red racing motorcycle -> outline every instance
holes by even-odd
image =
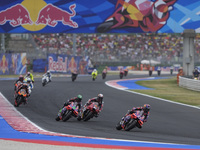
[[[83,121],[87,121],[94,117],[95,116],[97,116],[99,112],[99,111],[98,103],[97,102],[93,102],[89,105],[84,107],[83,111],[82,109],[82,114],[83,115],[79,116],[78,120],[80,121],[82,118]]]
[[[141,128],[141,127],[143,124],[143,118],[145,117],[142,117],[142,113],[144,112],[141,111],[137,111],[134,113],[130,114],[126,114],[116,126],[116,129],[119,130],[124,129],[122,130],[129,131],[134,128],[137,127]]]

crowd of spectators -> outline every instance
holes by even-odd
[[[75,54],[79,56],[91,56],[89,57],[96,60],[119,61],[139,61],[144,59],[148,59],[152,58],[157,61],[164,62],[177,62],[181,61],[183,53],[183,38],[181,34],[156,34],[152,33],[130,34],[72,34],[63,33],[59,34],[33,34],[33,37],[39,49],[45,52],[52,53],[73,55]],[[196,60],[200,58],[200,35],[197,34],[195,41],[195,54]],[[76,48],[75,52],[73,42],[74,38],[76,41]]]

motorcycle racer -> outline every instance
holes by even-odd
[[[93,76],[96,77],[97,77],[98,73],[96,69],[94,69],[91,74],[92,74],[92,78]]]
[[[42,76],[47,76],[49,78],[49,82],[51,82],[52,78],[52,75],[50,71],[48,71]]]
[[[63,108],[68,105],[69,105],[73,102],[77,103],[78,109],[78,111],[79,113],[82,106],[82,95],[79,94],[78,96],[70,99],[66,102],[64,103]]]
[[[140,119],[144,122],[147,122],[147,118],[149,117],[150,105],[148,104],[144,104],[144,106],[142,107],[133,107],[132,110],[128,111],[129,112],[125,115],[127,116],[127,115],[135,113],[135,111],[143,111],[142,116]],[[142,128],[142,126],[138,126],[138,128]]]
[[[34,79],[32,73],[28,72],[24,78],[25,78],[25,80],[26,82],[29,77],[31,80],[31,84],[30,85],[32,90],[34,88],[33,83],[34,83]]]
[[[97,102],[98,103],[99,111],[99,113],[94,117],[98,117],[99,114],[103,108],[103,103],[104,105],[103,98],[103,94],[98,94],[98,96],[90,99],[86,102],[85,106],[88,106],[89,105],[93,102]]]
[[[63,114],[65,110],[64,107],[69,105],[73,102],[76,103],[77,108],[78,106],[78,111],[79,113],[82,106],[82,95],[79,94],[78,96],[70,99],[66,102],[65,102],[63,106],[60,110],[59,115],[58,115],[60,119],[62,118],[62,114]]]
[[[25,78],[29,77],[32,81],[33,84],[34,82],[34,78],[32,74],[33,73],[28,72],[25,77]]]
[[[15,85],[14,90],[15,92],[17,90],[18,86],[22,84],[24,80],[24,78],[21,74],[18,79],[18,80],[15,81]]]
[[[27,103],[27,98],[30,96],[28,84],[24,83],[22,83],[18,88],[16,91],[16,93],[18,93],[18,91],[22,90],[20,89],[25,89],[25,90],[27,94],[27,96],[24,103]],[[15,102],[16,100],[19,95],[17,94],[15,96]]]

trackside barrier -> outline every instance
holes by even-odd
[[[191,79],[180,76],[179,77],[179,86],[185,88],[196,91],[200,91],[200,80]]]

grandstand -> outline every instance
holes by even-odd
[[[151,59],[159,61],[163,64],[182,63],[183,51],[183,37],[179,34],[164,34],[143,33],[139,34],[76,34],[76,49],[75,54],[78,56],[90,56],[91,59],[97,62],[138,62],[144,59]],[[6,52],[27,52],[27,57],[31,60],[38,58],[46,58],[46,54],[49,53],[74,55],[73,46],[73,34],[62,33],[56,34],[11,34],[11,36],[8,47],[6,48]],[[200,36],[198,33],[195,39],[195,63],[200,62]]]

